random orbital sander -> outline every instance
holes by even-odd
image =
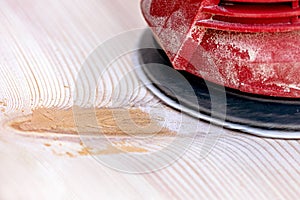
[[[144,64],[155,63],[168,65],[172,69],[182,74],[192,87],[197,97],[197,102],[189,102],[189,96],[185,93],[185,89],[180,88],[180,80],[170,79],[170,70],[160,70],[152,65],[145,65],[143,72],[144,78],[153,82],[149,89],[168,104],[196,117],[230,128],[262,136],[285,138],[300,138],[300,4],[299,0],[141,0],[141,7],[143,15],[151,30],[151,36],[145,34],[142,42],[152,43],[157,50],[145,51],[141,52],[141,59]],[[218,94],[225,90],[226,103],[220,100],[220,104],[224,103],[225,111],[215,112],[213,117],[212,109],[219,106],[212,106],[212,94]],[[183,103],[176,106],[180,97]],[[167,91],[172,88],[173,92]]]

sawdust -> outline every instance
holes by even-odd
[[[78,154],[82,156],[84,156],[92,154],[92,149],[87,147],[83,147],[82,149],[78,151]]]
[[[75,155],[71,154],[73,153],[67,152],[66,155],[70,157],[75,157]]]
[[[73,108],[63,110],[55,108],[36,108],[30,115],[15,119],[10,124],[10,126],[20,131],[25,132],[52,133],[74,134],[77,135],[79,130],[81,134],[92,135],[97,135],[101,134],[108,135],[123,135],[130,136],[155,134],[166,135],[174,135],[175,133],[166,128],[159,125],[162,119],[158,118],[153,118],[148,114],[136,108],[126,109],[121,108],[113,109],[103,108],[95,109],[89,109],[76,107],[76,113]],[[96,124],[92,125],[92,121],[96,119]]]
[[[105,150],[99,151],[98,150],[97,154],[105,155],[112,154],[129,153],[146,153],[149,151],[145,149],[140,147],[132,146],[120,146],[116,147],[113,145],[109,145]]]
[[[147,149],[140,147],[130,145],[110,144],[112,145],[108,145],[105,149],[96,151],[91,148],[87,147],[83,147],[79,152],[78,150],[78,155],[82,156],[93,155],[109,155],[113,154],[130,153],[147,153],[148,151]]]
[[[134,144],[131,140],[126,142],[121,140],[122,141],[116,141],[108,143],[104,146],[103,144],[99,143],[99,146],[95,147],[89,147],[82,143],[75,143],[70,146],[69,145],[71,144],[66,144],[61,146],[57,146],[57,144],[44,143],[43,146],[50,149],[50,150],[54,155],[67,157],[74,158],[85,156],[98,156],[105,155],[126,154],[130,153],[139,154],[145,154],[151,152],[148,148],[144,147],[140,144]]]
[[[0,100],[0,106],[2,106],[6,107],[7,105],[7,99],[2,99],[4,100]]]

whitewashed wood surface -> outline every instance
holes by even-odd
[[[199,123],[198,129],[178,133],[178,138],[195,138],[192,145],[183,149],[185,154],[165,168],[148,173],[133,174],[121,172],[101,163],[89,155],[72,157],[60,155],[61,152],[74,151],[79,147],[79,138],[63,139],[70,136],[52,136],[40,138],[38,133],[21,133],[7,126],[7,122],[15,117],[30,114],[35,107],[49,107],[68,108],[74,104],[74,96],[75,80],[86,58],[102,43],[112,37],[125,31],[147,27],[140,13],[138,0],[123,1],[119,0],[0,0],[0,100],[1,104],[0,161],[0,200],[23,199],[152,199],[298,199],[300,194],[300,146],[298,141],[266,139],[222,129],[184,116],[183,124],[187,126],[191,123]],[[169,113],[166,127],[176,130],[176,123],[181,121],[180,114],[164,106],[143,87],[134,93],[134,100],[119,105],[124,107],[133,106],[146,110],[152,106],[159,107],[160,112]],[[106,79],[100,79],[99,84],[101,85],[96,103],[97,107],[109,106],[113,84],[124,74],[135,66],[130,55],[115,64],[115,71],[109,75],[111,82]],[[82,99],[81,106],[88,104],[89,92]],[[133,85],[138,84],[137,77],[127,80]],[[103,155],[103,158],[113,158],[117,155]],[[139,140],[141,144],[148,145],[143,140]],[[177,150],[181,151],[183,147],[178,145]],[[149,165],[157,160],[149,160]],[[107,50],[108,56],[113,50]],[[142,172],[143,167],[137,166]],[[99,59],[105,59],[105,54]],[[205,133],[210,129],[211,134]],[[118,44],[112,48],[119,48]],[[114,140],[121,139],[116,136]],[[158,145],[158,139],[154,145]],[[45,145],[49,143],[51,147]]]

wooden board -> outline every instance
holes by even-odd
[[[0,154],[0,199],[171,199],[295,199],[299,196],[300,176],[300,146],[298,140],[279,140],[259,138],[241,133],[224,130],[181,114],[165,106],[141,85],[137,77],[131,73],[135,66],[133,51],[111,62],[109,70],[99,79],[99,72],[83,70],[86,64],[101,63],[123,48],[122,43],[115,43],[108,48],[106,54],[97,55],[97,49],[110,38],[133,29],[140,29],[146,27],[139,10],[139,1],[103,0],[54,0],[50,1],[26,0],[1,0],[0,5],[0,107],[1,111]],[[34,123],[32,113],[45,118],[35,122],[41,129],[17,129],[10,124],[26,120]],[[99,117],[104,129],[110,130],[109,134],[99,135],[93,124]],[[66,118],[78,126],[81,135],[73,134],[74,124],[66,128]],[[98,117],[93,117],[94,110],[82,111],[82,107],[90,107],[96,104]],[[128,110],[133,122],[123,116]],[[42,124],[55,120],[53,124],[46,127]],[[89,74],[85,76],[81,74],[82,70]],[[64,129],[56,128],[59,123]],[[120,125],[117,129],[114,120]],[[120,134],[129,132],[134,135]],[[93,61],[93,56],[100,61]],[[75,104],[80,107],[70,108]],[[132,47],[137,44],[133,40]],[[79,83],[84,83],[82,88]]]

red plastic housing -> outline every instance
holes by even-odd
[[[142,0],[141,5],[143,14],[157,39],[166,52],[175,69],[184,70],[218,84],[250,93],[271,96],[300,98],[300,5],[299,0],[210,0]]]

